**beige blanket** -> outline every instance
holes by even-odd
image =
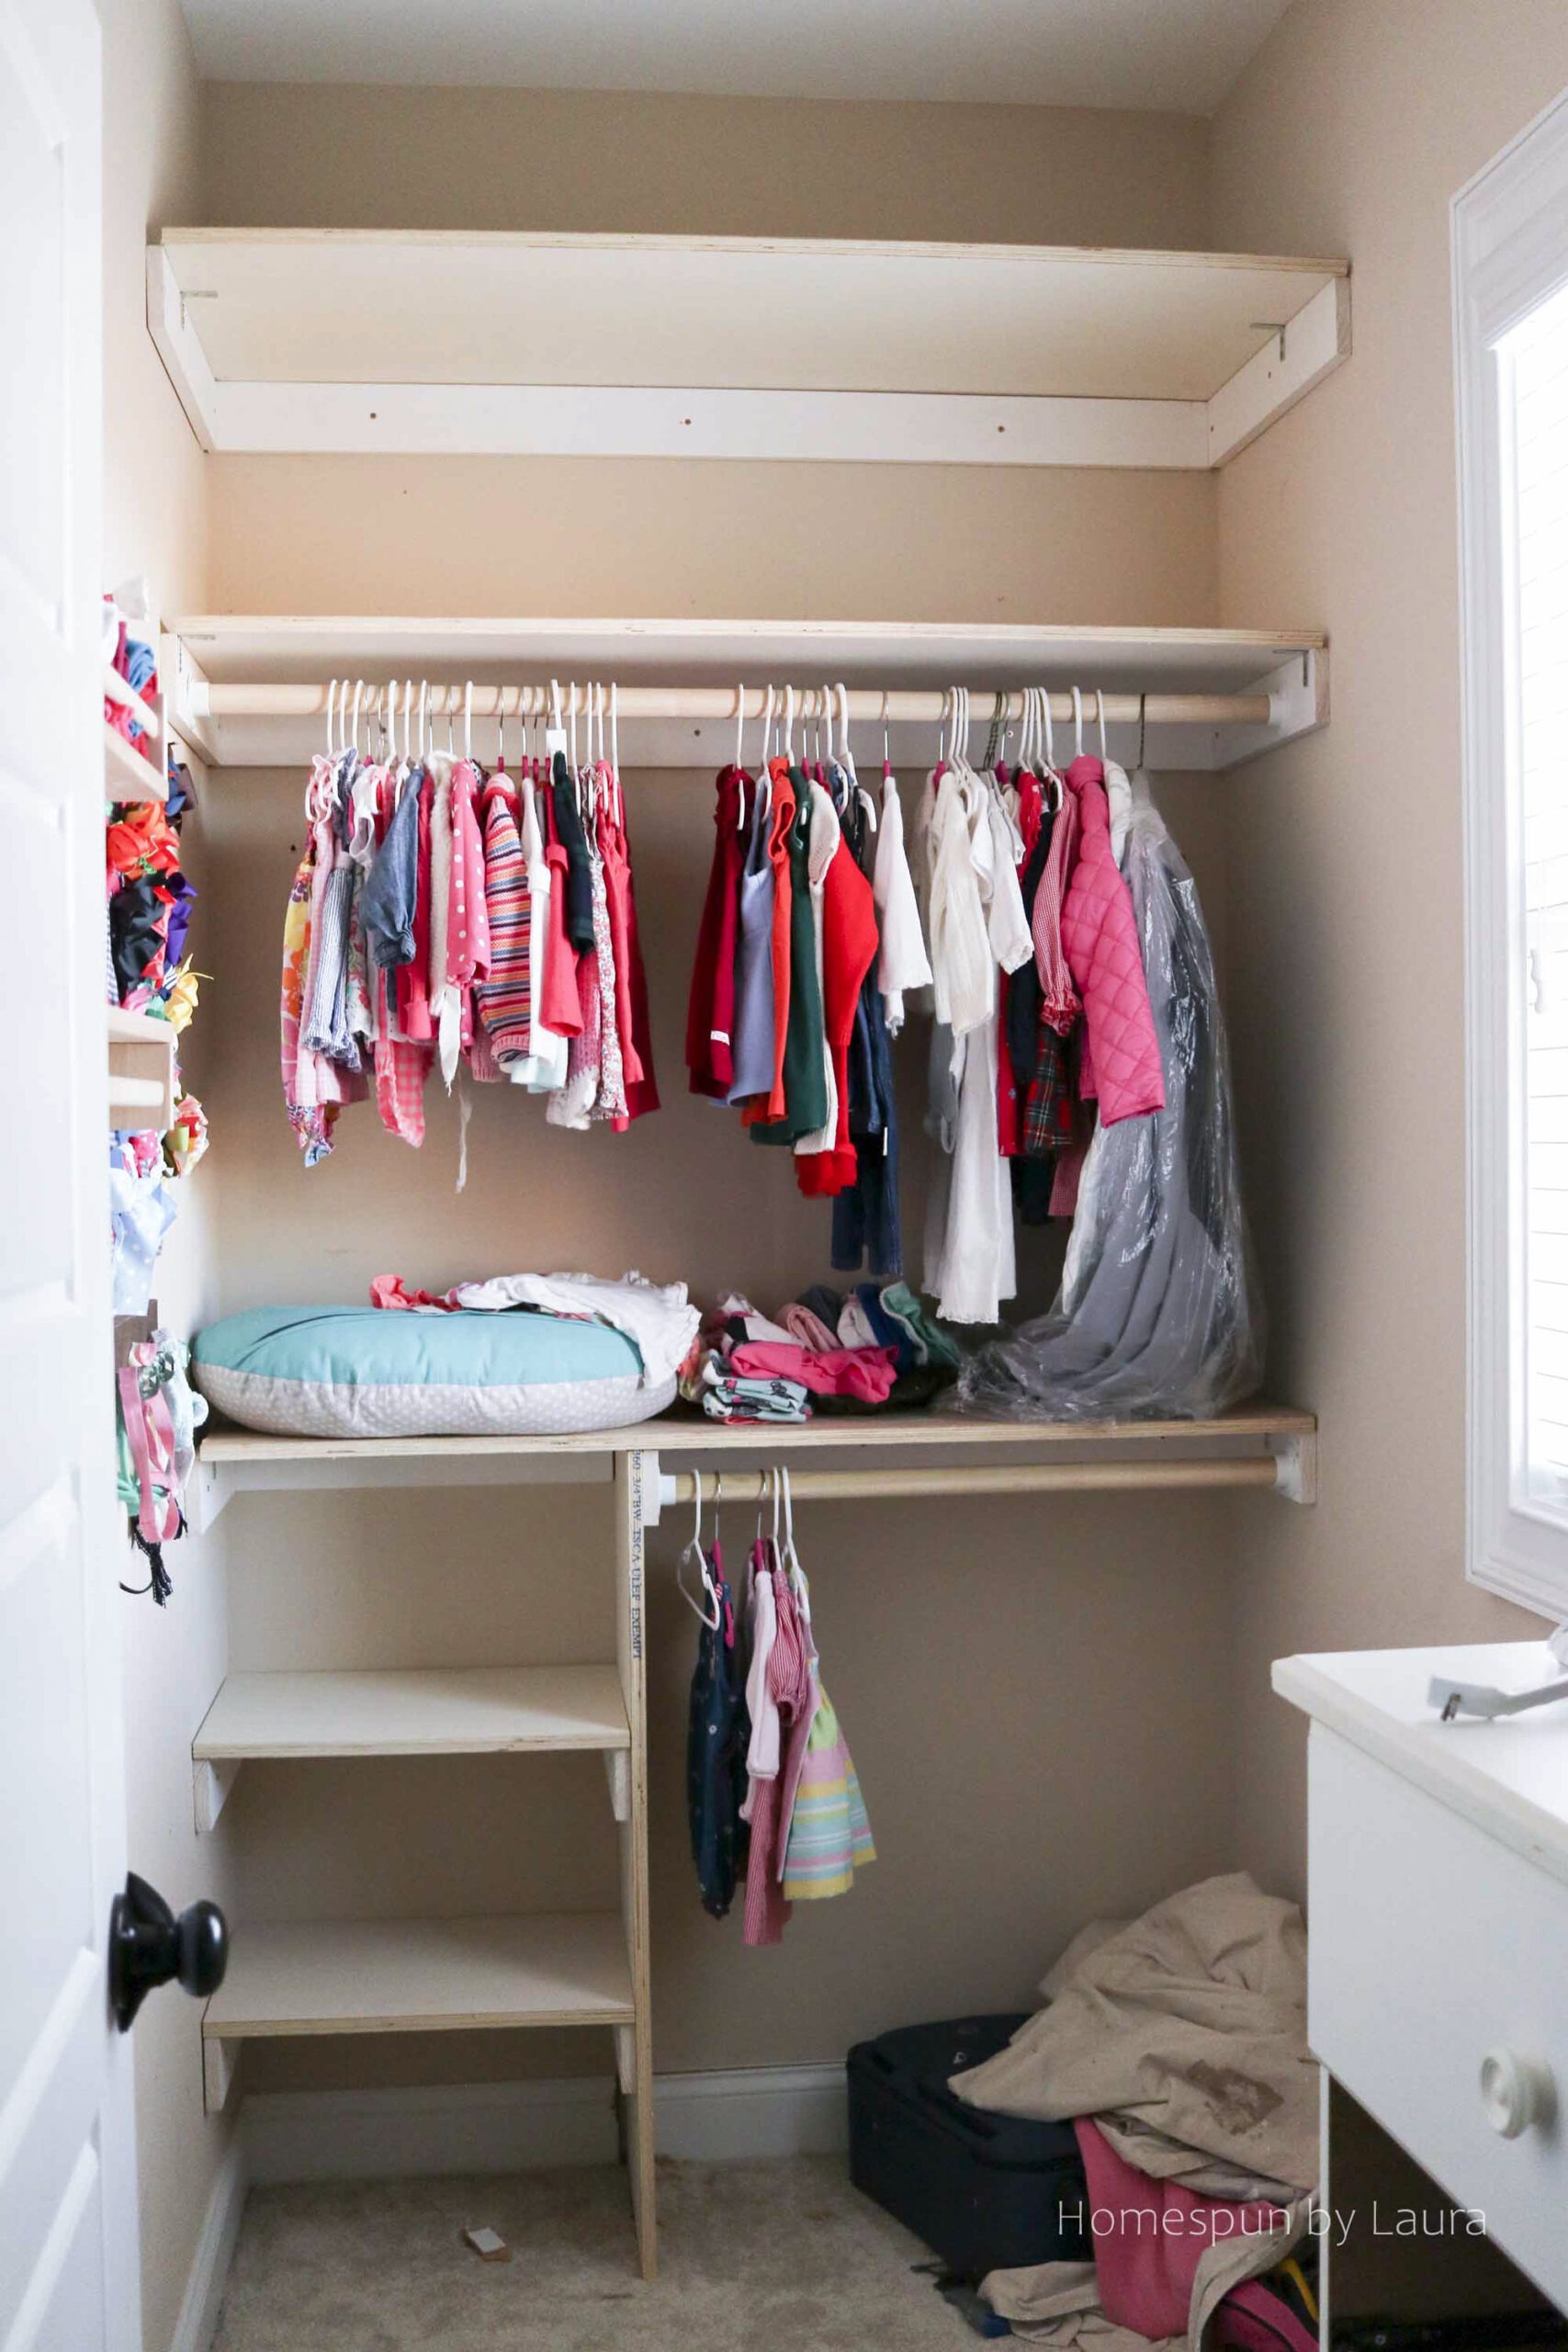
[[[993,2060],[953,2078],[953,2094],[975,2107],[1046,2120],[1094,2116],[1120,2155],[1152,2177],[1175,2179],[1200,2193],[1236,2197],[1309,2191],[1317,2183],[1319,2075],[1306,2047],[1305,1928],[1297,1906],[1262,1894],[1248,1875],[1235,1872],[1187,1888],[1125,1927],[1091,1929],[1077,1939],[1043,1986],[1049,2002]]]
[[[1207,2246],[1194,2274],[1185,2337],[1151,2340],[1108,2319],[1101,2306],[1094,2262],[1053,2262],[1029,2267],[993,2271],[981,2283],[980,2292],[998,2313],[1008,2319],[1020,2340],[1054,2346],[1055,2352],[1201,2352],[1204,2331],[1224,2296],[1247,2279],[1263,2274],[1283,2260],[1306,2230],[1311,2201],[1303,2196],[1289,2204],[1290,2229],[1267,2237],[1239,2235]]]

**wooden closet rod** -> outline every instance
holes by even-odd
[[[827,1500],[889,1499],[906,1497],[1229,1488],[1275,1488],[1280,1465],[1273,1456],[1259,1456],[1213,1460],[1088,1463],[976,1468],[789,1472],[790,1492],[795,1498]],[[768,1470],[736,1472],[682,1471],[660,1476],[660,1509],[698,1498],[739,1503],[771,1498],[773,1476]],[[758,1426],[758,1448],[766,1449],[767,1430]]]
[[[1136,725],[1265,726],[1276,723],[1272,697],[1266,694],[1117,693],[1103,695],[1106,721]],[[328,714],[327,684],[231,683],[191,680],[186,691],[190,716],[298,718]],[[735,720],[739,695],[733,685],[618,685],[617,714],[623,718]],[[462,716],[466,704],[476,719],[545,715],[550,702],[548,686],[473,684],[429,684],[424,706],[433,716]],[[942,690],[853,688],[848,694],[849,717],[858,724],[942,724],[946,702]],[[971,730],[989,725],[998,699],[996,689],[972,689]],[[824,718],[822,691],[819,685],[796,690],[795,722]],[[1049,697],[1052,721],[1071,723],[1074,714],[1071,694],[1053,691]],[[745,689],[744,718],[760,720],[765,713],[766,688]],[[1001,716],[1016,723],[1023,718],[1023,696],[1015,690],[1000,695]],[[1080,689],[1085,722],[1092,726],[1097,715],[1097,693]],[[368,690],[362,707],[372,711],[386,690],[378,685]],[[578,716],[588,713],[588,688],[578,682]],[[561,708],[570,711],[568,684],[561,682]],[[414,678],[414,707],[417,711],[422,688]],[[775,695],[774,717],[782,719],[782,699]],[[395,680],[400,715],[403,681]]]

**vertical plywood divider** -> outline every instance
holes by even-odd
[[[649,1984],[648,1818],[643,1497],[647,1458],[638,1452],[617,1455],[615,1476],[617,1664],[629,1728],[629,1800],[626,1816],[618,1826],[622,1912],[636,2007],[630,2069],[620,2067],[626,2125],[626,2147],[642,2276],[649,2281],[657,2275],[657,2231],[654,2167],[652,2052]]]

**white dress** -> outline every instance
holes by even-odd
[[[936,906],[951,910],[946,884],[958,876],[960,854],[967,862],[967,902],[952,927],[967,957],[975,951],[971,918],[977,915],[980,949],[976,973],[966,963],[947,1000],[966,1023],[953,1043],[963,1058],[953,1160],[939,1162],[928,1211],[926,1287],[937,1296],[939,1312],[946,1319],[964,1323],[995,1323],[1003,1302],[1017,1294],[1010,1177],[998,1138],[998,972],[1018,969],[1033,950],[1016,874],[1014,831],[994,789],[971,775],[957,794],[958,821],[939,805],[933,862],[933,952]]]
[[[873,888],[880,937],[877,985],[882,995],[888,1035],[895,1037],[904,1025],[904,993],[931,984],[932,975],[923,935],[915,888],[905,847],[903,813],[896,778],[890,773],[884,780],[873,877]]]

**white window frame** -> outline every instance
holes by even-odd
[[[1524,978],[1526,933],[1521,812],[1517,785],[1519,753],[1516,562],[1507,524],[1513,513],[1507,360],[1498,345],[1543,301],[1568,283],[1568,92],[1452,199],[1451,242],[1460,506],[1468,1188],[1467,1579],[1557,1618],[1568,1618],[1568,1529],[1525,1506],[1526,1222]]]

